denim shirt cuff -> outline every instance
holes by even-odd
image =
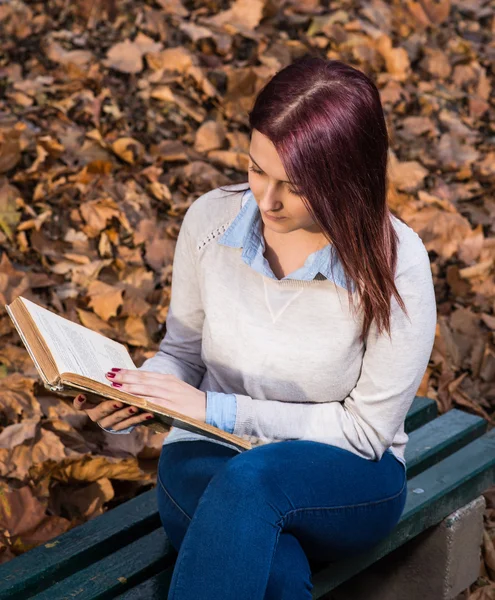
[[[233,433],[235,425],[237,406],[237,401],[234,394],[228,394],[219,392],[207,391],[206,414],[206,423],[223,430],[229,433]]]

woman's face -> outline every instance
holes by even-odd
[[[312,234],[322,234],[320,227],[316,224],[303,204],[301,196],[294,194],[299,191],[288,182],[288,178],[274,145],[269,139],[257,130],[253,129],[250,143],[248,179],[251,190],[261,213],[264,226],[276,234],[285,234],[298,231],[300,236],[303,230],[313,239]],[[275,217],[285,217],[279,221],[274,221],[267,218],[265,213]]]

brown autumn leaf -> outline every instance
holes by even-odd
[[[42,463],[34,464],[30,470],[30,475],[36,479],[41,479],[49,473],[52,479],[66,483],[77,481],[81,482],[85,481],[92,482],[105,478],[127,481],[140,481],[143,485],[153,480],[153,474],[142,469],[145,467],[132,457],[123,459],[108,456],[93,456],[87,455],[78,460],[66,459],[59,461],[48,460]]]
[[[410,70],[410,61],[406,50],[401,47],[393,48],[391,38],[387,35],[380,35],[376,41],[376,48],[385,61],[387,71],[398,81],[405,81],[409,74]]]
[[[120,435],[104,434],[104,453],[116,457],[126,459],[131,457],[145,461],[158,461],[164,440],[168,433],[156,432],[149,428],[144,426],[138,426],[130,433],[126,435]]]
[[[67,64],[72,63],[79,66],[84,67],[94,58],[90,51],[82,50],[76,50],[66,51],[62,46],[62,45],[52,39],[53,40],[47,40],[47,44],[45,48],[45,53],[48,59],[63,64]]]
[[[14,478],[25,482],[34,465],[47,464],[47,461],[56,462],[60,462],[67,458],[79,458],[83,454],[65,446],[57,435],[48,430],[38,426],[34,437],[28,438],[22,443],[8,448],[0,448],[0,475],[3,477]]]
[[[134,41],[127,40],[117,43],[108,50],[107,55],[107,60],[103,62],[107,66],[124,73],[139,73],[143,68],[143,63],[142,56],[147,53],[157,52],[162,48],[162,44],[154,42],[154,40],[140,32]]]
[[[0,564],[6,563],[11,560],[16,556],[10,547],[10,541],[3,535],[0,530]]]
[[[5,449],[12,448],[23,443],[24,441],[35,438],[37,427],[39,423],[40,419],[25,419],[20,423],[16,423],[6,427],[3,430],[0,434],[0,447]]]
[[[81,429],[88,423],[88,415],[83,411],[76,410],[73,405],[72,400],[63,398],[50,392],[46,391],[43,393],[38,394],[36,398],[41,407],[43,414],[50,423],[50,428],[60,434],[61,423],[63,423],[63,430],[72,432]]]
[[[178,47],[168,48],[159,52],[151,52],[146,56],[146,60],[149,67],[154,70],[161,70],[166,69],[170,71],[178,71],[184,73],[188,71],[197,60],[195,56],[187,49],[179,45]]]
[[[17,489],[11,489],[4,483],[0,482],[0,531],[7,535],[10,548],[14,554],[18,555],[65,532],[71,528],[71,521],[58,516],[46,514],[46,506],[34,497],[30,487],[25,485]]]
[[[139,73],[143,68],[142,52],[139,47],[128,40],[123,41],[125,42],[119,42],[110,48],[107,53],[107,61],[105,62],[106,66],[110,67],[118,71],[126,73]]]
[[[494,152],[490,152],[485,156],[483,160],[478,163],[478,167],[479,173],[483,176],[488,178],[495,176],[495,150]]]
[[[125,293],[124,300],[121,312],[121,316],[135,316],[142,317],[152,311],[152,305],[144,299],[143,292],[129,286],[125,288]]]
[[[85,311],[81,309],[77,309],[77,313],[79,317],[80,321],[82,325],[107,337],[114,339],[115,332],[113,328],[107,323],[102,319],[91,311]]]
[[[65,399],[57,398],[56,404],[48,408],[47,418],[44,422],[45,429],[55,434],[60,440],[64,446],[82,455],[97,453],[100,451],[100,445],[93,438],[93,436],[87,434],[87,427],[92,428],[93,426],[87,414],[83,411],[76,410],[73,405],[72,397]]]
[[[123,289],[105,283],[101,281],[94,280],[88,285],[87,293],[90,298],[89,305],[99,317],[106,321],[117,315],[118,310],[123,302]]]
[[[34,394],[35,379],[26,377],[18,373],[12,373],[7,376],[0,378],[0,396],[2,400],[0,406],[0,411],[7,423],[17,423],[20,418],[28,420],[40,421],[41,415],[41,409],[39,403]]]
[[[108,221],[115,217],[115,218],[119,219],[121,215],[117,204],[112,198],[104,198],[100,200],[93,200],[85,202],[80,206],[80,212],[87,225],[82,228],[84,232],[89,238],[96,237],[107,225]]]
[[[3,253],[0,262],[0,314],[5,312],[4,304],[10,304],[17,296],[22,295],[32,300],[31,288],[29,278],[25,272],[16,270],[10,261],[6,253]],[[13,330],[14,328],[10,321],[9,327]]]
[[[112,263],[113,259],[106,259],[102,260],[96,260],[86,264],[80,264],[80,262],[70,261],[61,261],[50,267],[53,272],[60,274],[65,274],[70,273],[71,275],[72,282],[82,288],[86,288],[99,274],[101,270]]]
[[[156,271],[158,271],[166,265],[171,265],[173,260],[173,253],[175,248],[176,242],[167,236],[162,237],[162,232],[156,232],[152,239],[146,242],[146,255],[145,253],[146,262]]]
[[[113,143],[112,146],[113,151],[122,159],[128,163],[133,164],[142,158],[145,150],[143,145],[135,139],[129,138],[120,138]]]
[[[441,50],[434,48],[425,48],[425,55],[421,63],[423,68],[432,76],[436,77],[440,80],[448,78],[452,72],[452,67],[446,54]]]
[[[21,158],[20,131],[13,127],[9,128],[0,128],[0,173],[5,173],[17,165]],[[3,181],[0,186],[4,185]],[[3,178],[0,178],[1,182]]]
[[[151,343],[150,337],[143,319],[137,316],[128,316],[125,322],[125,331],[128,343],[137,346],[141,346],[148,347]]]
[[[228,25],[236,30],[242,31],[254,29],[259,25],[262,18],[265,5],[264,0],[235,0],[229,9],[222,11],[211,17],[204,18],[204,22],[219,27]]]
[[[464,143],[457,137],[448,133],[444,133],[441,137],[437,147],[437,156],[441,164],[448,169],[461,169],[461,168],[469,165],[479,158],[479,152],[469,144]]]
[[[208,152],[208,151],[222,148],[225,138],[225,129],[223,125],[215,121],[210,120],[200,126],[196,132],[194,147],[199,152]]]
[[[447,259],[453,256],[461,247],[466,237],[471,234],[471,228],[468,221],[458,213],[447,212],[431,207],[408,215],[407,219],[407,224],[415,230],[423,239],[426,249],[435,251],[438,255]]]
[[[164,13],[174,15],[180,17],[185,17],[189,16],[189,11],[185,8],[180,0],[156,0],[157,4],[163,9]]]
[[[449,15],[451,8],[451,0],[419,0],[419,2],[429,19],[432,24],[439,25],[446,21]]]
[[[412,142],[419,136],[426,134],[431,137],[436,137],[438,134],[438,129],[436,128],[434,120],[430,117],[422,116],[410,116],[404,118],[401,123],[401,128],[398,134],[407,141]]]
[[[11,343],[6,343],[0,346],[0,364],[3,365],[12,372],[18,372],[29,378],[37,378],[38,374],[36,368],[25,347],[17,346]]]
[[[176,101],[176,97],[169,86],[161,85],[153,88],[149,95],[150,98],[161,101],[174,103]]]
[[[428,170],[422,166],[418,161],[409,161],[399,162],[393,152],[390,152],[389,173],[390,181],[398,190],[412,192],[422,185],[425,178],[428,174]]]
[[[17,201],[20,195],[18,191],[14,186],[10,185],[5,177],[0,177],[0,229],[4,231],[8,238],[13,239],[13,232],[21,219],[21,215]]]
[[[55,487],[51,495],[51,509],[56,508],[58,513],[62,511],[69,516],[71,520],[84,521],[91,519],[103,513],[105,503],[114,499],[115,493],[110,479],[104,477],[100,479],[82,487],[78,484],[77,486],[63,485],[59,485]]]

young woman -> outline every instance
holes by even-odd
[[[404,421],[427,367],[435,336],[436,304],[428,254],[418,234],[389,212],[386,200],[388,139],[379,93],[373,82],[361,72],[341,62],[306,56],[278,72],[260,91],[250,114],[249,184],[214,189],[198,198],[184,215],[174,257],[171,301],[160,350],[136,371],[114,369],[107,377],[125,390],[143,396],[250,440],[253,446],[248,452],[174,427],[167,436],[160,457],[157,490],[161,521],[178,554],[168,600],[293,600],[311,599],[311,565],[365,552],[391,533],[402,515],[407,493]],[[108,432],[127,433],[148,416],[130,414],[128,409],[108,401],[95,405],[74,402]]]

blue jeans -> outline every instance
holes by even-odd
[[[164,446],[160,456],[156,489],[160,517],[167,536],[178,553],[167,600],[312,600],[311,566],[337,560],[366,551],[390,534],[400,519],[407,497],[406,467],[388,450],[379,461],[370,461],[341,448],[313,441],[289,440],[257,446],[248,451],[239,451],[207,441],[178,441]]]

